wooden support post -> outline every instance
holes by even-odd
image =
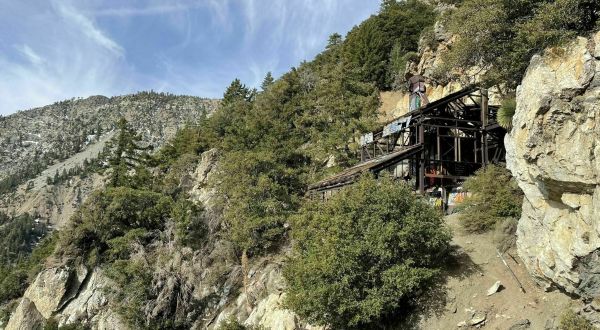
[[[418,178],[419,192],[423,195],[425,191],[424,187],[425,181],[425,149],[422,150],[420,154],[421,156],[419,162],[419,169]],[[424,145],[424,127],[422,123],[421,123],[418,128],[418,138],[420,143]]]
[[[458,137],[456,135],[458,134],[458,130],[456,129],[454,129],[454,134],[455,132],[454,139],[454,160],[455,162],[458,161],[459,156],[458,155]]]
[[[475,133],[474,143],[474,147],[473,152],[474,150],[474,162],[477,163],[478,161],[477,143],[477,139],[478,141],[476,134],[478,133]]]
[[[461,162],[462,162],[462,153],[461,138],[459,137],[457,137],[458,147],[458,161]]]
[[[484,166],[488,164],[488,148],[486,127],[488,126],[489,107],[488,106],[488,93],[487,89],[481,89],[481,109],[482,135],[481,137],[482,163]]]
[[[441,159],[441,146],[440,133],[440,129],[438,126],[436,135],[437,141],[436,159],[438,162],[438,171],[442,172]]]

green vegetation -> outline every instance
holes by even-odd
[[[473,195],[467,198],[461,207],[462,211],[460,217],[463,225],[466,230],[474,232],[480,232],[492,229],[497,223],[505,218],[510,217],[517,219],[520,218],[523,199],[523,194],[516,182],[507,169],[497,165],[490,165],[481,169],[473,176],[466,180],[464,188]]]
[[[57,320],[53,318],[48,319],[45,324],[43,330],[88,330],[91,328],[86,326],[79,323],[74,323],[67,325],[59,326]]]
[[[450,74],[450,70],[457,68],[466,69],[475,66],[485,70],[484,83],[490,86],[499,86],[513,91],[521,81],[531,57],[545,48],[559,44],[576,35],[584,35],[598,28],[598,18],[600,14],[600,3],[595,0],[531,0],[521,1],[499,0],[463,0],[454,12],[446,18],[450,29],[458,37],[445,59],[446,64],[445,75]]]
[[[170,215],[173,202],[171,198],[155,192],[124,187],[117,187],[95,192],[90,195],[84,204],[71,219],[71,227],[61,234],[61,251],[66,255],[86,256],[86,260],[91,261],[92,265],[105,260],[97,260],[95,256],[102,256],[108,249],[112,240],[123,236],[133,229],[143,229],[149,231],[162,229]]]
[[[233,317],[230,317],[229,319],[219,325],[218,330],[260,330],[264,329],[262,327],[246,326],[242,324]]]
[[[188,190],[183,183],[185,177],[191,175],[199,160],[198,153],[204,149],[199,145],[197,131],[193,128],[182,129],[170,143],[152,157],[147,154],[146,149],[138,145],[139,137],[129,126],[125,120],[119,122],[119,134],[114,138],[103,156],[109,160],[109,186],[91,194],[73,216],[69,227],[61,232],[58,253],[65,260],[71,263],[83,263],[91,267],[101,265],[106,271],[106,275],[114,281],[116,287],[107,289],[115,298],[115,308],[131,326],[137,329],[187,329],[192,325],[178,314],[163,315],[150,319],[145,312],[148,302],[157,299],[157,292],[153,289],[152,282],[158,257],[157,244],[170,242],[172,238],[170,228],[174,228],[175,239],[179,244],[199,249],[205,242],[206,231],[202,209],[189,200]],[[184,305],[192,309],[202,308],[197,303],[186,301]],[[140,250],[144,252],[144,260],[136,259],[133,255]],[[185,310],[185,315],[192,315],[193,310]]]
[[[36,222],[36,217],[26,214],[15,217],[8,216],[0,212],[0,237],[4,237],[0,245],[0,305],[9,301],[22,295],[25,289],[28,284],[42,267],[46,258],[53,252],[56,240],[53,236],[44,238],[47,234],[47,228],[45,224]]]
[[[401,87],[407,61],[415,59],[420,35],[434,44],[432,24],[437,17],[432,7],[415,0],[401,1],[385,0],[379,12],[351,30],[346,37],[332,35],[325,50],[309,62],[305,62],[276,79],[267,74],[260,91],[248,87],[236,78],[226,90],[219,110],[180,130],[169,143],[151,157],[137,134],[123,118],[117,125],[118,133],[101,156],[108,161],[109,187],[91,194],[73,218],[72,226],[60,234],[59,253],[71,262],[102,266],[116,285],[110,290],[116,297],[115,309],[135,328],[189,328],[188,319],[203,308],[201,303],[185,301],[185,311],[171,311],[152,320],[148,315],[149,303],[157,298],[156,270],[162,256],[159,246],[173,244],[199,250],[207,247],[208,233],[205,210],[189,200],[190,178],[204,151],[218,149],[219,165],[208,185],[216,190],[223,219],[221,236],[232,241],[237,257],[244,259],[242,274],[247,272],[249,258],[275,250],[290,238],[287,224],[291,224],[295,252],[285,267],[289,307],[308,321],[337,328],[378,327],[391,317],[405,317],[414,302],[433,282],[447,252],[450,238],[439,213],[413,194],[409,188],[386,177],[378,181],[367,177],[325,202],[305,200],[307,185],[337,170],[354,164],[358,148],[355,139],[360,133],[374,128],[379,91]],[[456,23],[450,27],[460,36],[456,46],[451,49],[447,64],[463,68],[480,63],[490,68],[485,81],[494,85],[510,76],[506,86],[510,89],[534,50],[560,40],[553,35],[525,35],[525,29],[533,29],[533,22],[525,22],[525,17],[534,16],[537,26],[546,27],[566,18],[553,16],[559,3],[574,2],[582,6],[583,0],[530,1],[513,5],[507,0],[464,0],[450,17]],[[487,230],[506,217],[519,218],[522,196],[507,171],[491,165],[465,184],[473,196],[466,201],[463,221],[467,230]],[[590,27],[585,24],[558,26],[554,30],[584,31]],[[7,297],[14,297],[27,281],[17,276],[16,286]],[[514,230],[513,223],[504,222],[496,228],[502,233]],[[225,323],[224,329],[246,329],[235,321]],[[509,102],[502,109],[506,123],[511,115]],[[337,165],[326,170],[324,164],[333,159]],[[58,174],[47,182],[61,182],[62,174]],[[489,35],[477,29],[489,26]],[[497,47],[496,42],[507,42],[507,47]],[[44,257],[52,245],[42,249]],[[504,65],[516,61],[514,68]]]
[[[561,316],[559,328],[561,330],[591,330],[595,329],[591,322],[581,316],[577,314],[570,308]]]
[[[322,167],[331,156],[341,168],[355,163],[357,147],[352,138],[373,127],[380,89],[390,89],[398,74],[404,74],[405,61],[415,55],[421,30],[433,25],[435,17],[433,9],[419,1],[412,0],[404,2],[385,1],[378,13],[350,31],[345,39],[338,34],[332,35],[325,50],[312,61],[303,63],[275,81],[267,75],[261,93],[248,88],[236,79],[225,92],[222,107],[201,125],[197,136],[209,148],[218,148],[221,153],[219,172],[214,178],[214,185],[222,199],[224,214],[229,234],[241,254],[252,255],[265,252],[277,246],[286,236],[284,226],[290,215],[299,210],[307,184],[327,174]]]
[[[448,251],[450,236],[438,212],[412,192],[410,188],[387,178],[378,180],[365,176],[357,183],[343,190],[326,202],[312,201],[306,204],[293,221],[294,253],[284,268],[284,274],[287,284],[287,302],[290,308],[311,323],[339,328],[372,328],[380,321],[394,314],[396,318],[406,314],[412,300],[430,286],[438,273],[441,261]]]
[[[353,73],[357,75],[362,82],[374,82],[380,90],[389,90],[399,74],[403,81],[406,61],[412,53],[418,51],[418,42],[422,31],[432,26],[436,18],[433,8],[420,1],[414,0],[403,1],[387,0],[382,2],[381,8],[379,13],[366,20],[349,32],[344,45],[344,58],[349,67],[353,69]]]
[[[112,279],[117,285],[117,289],[110,291],[115,295],[115,299],[119,302],[117,306],[119,312],[131,326],[137,329],[144,329],[150,327],[146,327],[146,315],[142,312],[146,302],[154,297],[152,293],[152,274],[149,269],[149,266],[140,261],[122,260],[118,260],[111,264],[107,272],[108,277]],[[156,327],[160,329],[166,327]],[[164,320],[165,323],[170,320]]]
[[[37,243],[46,235],[48,230],[46,225],[40,221],[36,222],[36,217],[28,214],[24,214],[20,216],[9,216],[0,212],[0,237],[4,238],[0,244],[0,265],[11,265],[20,260],[29,256]]]
[[[6,303],[10,300],[22,296],[27,286],[43,268],[46,259],[54,252],[57,240],[55,235],[50,235],[42,240],[32,251],[30,255],[21,258],[15,262],[8,264],[4,264],[0,265],[0,304]]]
[[[111,187],[125,186],[138,187],[144,184],[144,181],[149,178],[145,165],[149,161],[149,157],[147,151],[151,148],[140,145],[141,136],[132,129],[124,118],[121,118],[117,124],[117,128],[119,132],[117,136],[107,143],[107,148],[111,154],[108,160],[112,170],[110,180]],[[130,171],[135,171],[135,175],[129,175]]]
[[[512,127],[512,119],[516,111],[516,100],[513,98],[509,98],[503,100],[497,114],[497,118],[498,124],[507,130],[510,130]]]

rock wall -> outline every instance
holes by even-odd
[[[600,33],[590,38],[580,37],[565,46],[547,50],[541,55],[534,56],[521,85],[517,92],[517,109],[513,121],[513,130],[506,136],[507,164],[525,194],[523,213],[518,226],[518,250],[528,269],[539,283],[547,287],[556,286],[572,294],[586,298],[600,297],[600,72]]]

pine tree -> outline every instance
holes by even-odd
[[[274,80],[274,79],[271,72],[269,71],[266,75],[261,85],[261,88],[263,91],[273,84]]]
[[[252,97],[252,92],[249,88],[242,84],[240,80],[236,78],[230,85],[226,90],[223,97],[222,104],[226,105],[234,103],[238,101],[249,101]]]
[[[330,49],[334,47],[342,44],[343,40],[341,35],[337,33],[333,33],[335,34],[330,35],[328,40],[328,44],[326,47],[326,49]]]
[[[141,144],[141,136],[134,131],[129,125],[125,118],[121,118],[117,124],[117,128],[120,133],[108,142],[109,156],[108,162],[112,170],[110,181],[110,185],[114,187],[123,186],[130,186],[131,181],[127,174],[131,170],[138,171],[144,167],[148,160],[148,153],[149,147],[143,147]]]

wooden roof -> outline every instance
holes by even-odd
[[[386,155],[378,157],[349,168],[335,175],[310,186],[309,185],[309,190],[314,191],[319,191],[339,187],[353,183],[359,176],[368,171],[373,172],[377,172],[384,168],[385,168],[411,156],[422,150],[422,145],[413,145],[415,146],[406,147]]]

